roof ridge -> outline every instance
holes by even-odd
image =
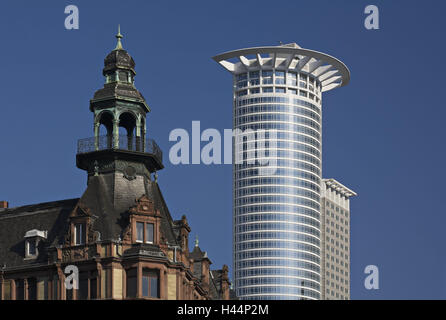
[[[170,211],[164,198],[161,191],[159,186],[157,182],[153,181],[152,180],[152,184],[154,184],[163,206],[166,210],[167,216],[170,221],[169,221],[172,225],[174,221],[170,213]]]
[[[16,213],[13,211],[20,211],[21,209],[25,209],[29,208],[30,209],[34,207],[42,207],[42,209],[44,209],[52,204],[65,203],[79,201],[80,198],[72,198],[68,199],[58,200],[45,202],[30,204],[14,207],[5,208],[1,211],[0,209],[1,215],[7,214],[11,214]],[[31,212],[29,211],[22,211],[22,213],[25,212]]]

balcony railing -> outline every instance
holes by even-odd
[[[101,136],[82,139],[78,140],[77,154],[83,154],[96,151],[107,150],[120,150],[144,153],[150,154],[156,157],[160,164],[162,161],[162,152],[161,150],[154,140],[141,137],[132,137],[125,135],[119,135],[117,141],[114,136]]]

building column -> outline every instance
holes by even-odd
[[[95,146],[95,150],[98,151],[99,149],[99,134],[100,124],[99,122],[95,122],[94,127],[94,132]]]
[[[17,300],[16,291],[17,291],[16,288],[16,283],[15,279],[12,279],[11,282],[11,300]]]
[[[22,300],[28,300],[28,280],[29,279],[25,278],[23,280],[23,291],[24,289],[23,295],[24,299]]]
[[[144,117],[144,122],[142,126],[141,125],[142,135],[141,143],[142,145],[142,151],[145,152],[146,150],[146,120]]]
[[[102,293],[102,266],[98,259],[96,259],[96,293],[97,299],[104,299],[104,297]]]
[[[114,139],[113,144],[113,148],[115,149],[119,149],[119,119],[114,119],[113,124],[113,137]]]
[[[160,278],[159,279],[159,288],[160,292],[159,293],[160,299],[165,300],[167,300],[167,296],[166,292],[167,284],[166,270],[164,268],[160,268],[159,271]]]
[[[57,268],[58,281],[57,290],[60,292],[56,292],[57,299],[60,300],[66,300],[65,280],[65,276],[60,265],[58,265]]]
[[[141,298],[142,296],[142,278],[143,274],[142,269],[143,269],[141,263],[138,263],[137,270],[137,298]]]
[[[0,301],[3,301],[4,299],[4,294],[5,296],[4,290],[4,286],[5,288],[4,284],[5,280],[4,275],[4,271],[1,271],[0,276]]]
[[[137,120],[136,121],[136,146],[135,150],[138,151],[144,150],[143,149],[143,147],[141,145],[142,142],[141,137],[141,116],[138,116]]]

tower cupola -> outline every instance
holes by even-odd
[[[154,141],[146,138],[147,130],[147,123],[146,119],[150,109],[143,96],[136,88],[134,84],[135,70],[135,61],[127,51],[123,49],[121,40],[123,37],[118,27],[116,47],[108,54],[104,60],[103,74],[105,78],[104,86],[95,92],[93,97],[90,101],[90,110],[94,115],[94,137],[79,140],[78,144],[77,163],[78,167],[88,172],[90,176],[99,174],[105,170],[114,170],[119,167],[126,167],[128,172],[122,172],[127,176],[133,176],[134,171],[128,168],[141,167],[136,164],[144,164],[139,172],[148,175],[163,168],[161,151]],[[134,165],[129,165],[130,161]]]

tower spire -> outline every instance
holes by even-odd
[[[119,50],[123,49],[122,45],[121,40],[123,37],[121,33],[120,32],[120,26],[118,23],[118,32],[115,37],[117,38],[117,44],[115,50]]]

